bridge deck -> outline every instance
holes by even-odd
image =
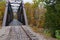
[[[20,26],[22,24],[16,19],[15,19],[8,25],[11,26]]]

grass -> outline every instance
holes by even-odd
[[[53,39],[54,40],[55,38],[53,38],[51,37],[51,33],[49,31],[46,32],[46,30],[44,30],[43,28],[39,28],[35,26],[30,26],[34,32],[38,33],[38,34],[43,35],[46,39]],[[45,32],[44,31],[45,31]],[[45,32],[46,32],[46,33]]]
[[[35,26],[32,27],[32,28],[34,32],[42,34],[44,30],[43,28],[39,28]]]

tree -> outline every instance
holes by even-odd
[[[28,19],[28,23],[33,25],[34,21],[32,20],[34,20],[33,15],[33,11],[32,4],[28,3],[25,3],[25,7]]]
[[[33,4],[34,12],[34,18],[36,22],[36,26],[39,27],[43,27],[44,21],[45,17],[44,19],[44,15],[46,11],[47,10],[43,7],[41,6],[45,5],[44,2],[44,0],[33,0]],[[40,8],[39,6],[40,4]]]
[[[36,28],[41,27],[42,27],[44,23],[45,17],[44,19],[45,16],[44,15],[46,11],[47,10],[43,7],[39,7],[40,4],[41,6],[44,5],[39,3],[42,1],[38,0],[39,1],[33,0],[33,3],[31,4],[29,3],[25,3],[25,7],[28,19],[29,24],[31,24],[33,26],[38,27]]]
[[[5,1],[1,1],[0,4],[0,27],[2,24],[2,22],[5,9]]]
[[[47,13],[45,15],[45,23],[44,27],[49,30],[50,30],[51,33],[54,38],[55,36],[55,32],[56,30],[60,30],[60,26],[59,28],[60,24],[60,0],[48,0],[50,1],[45,1],[47,5],[46,7],[47,9]]]

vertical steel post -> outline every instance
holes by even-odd
[[[28,23],[26,13],[24,6],[23,0],[22,0],[23,10],[23,12],[25,20],[25,23],[28,27]]]
[[[7,16],[8,4],[7,2],[6,6],[4,15],[3,19],[3,23],[2,26],[4,27],[6,24]]]

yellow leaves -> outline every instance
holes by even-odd
[[[0,21],[0,29],[2,25],[2,21]]]
[[[47,11],[47,9],[45,8],[39,8],[40,13],[46,13]]]
[[[2,25],[3,13],[4,15],[5,7],[5,2],[1,1],[3,2],[0,2],[0,27]]]
[[[32,4],[26,3],[25,6],[28,19],[29,23],[30,24],[34,26],[36,26],[40,28],[41,27],[43,27],[45,21],[45,17],[46,9],[44,8],[38,8],[40,7],[34,8],[34,5],[36,4]]]

